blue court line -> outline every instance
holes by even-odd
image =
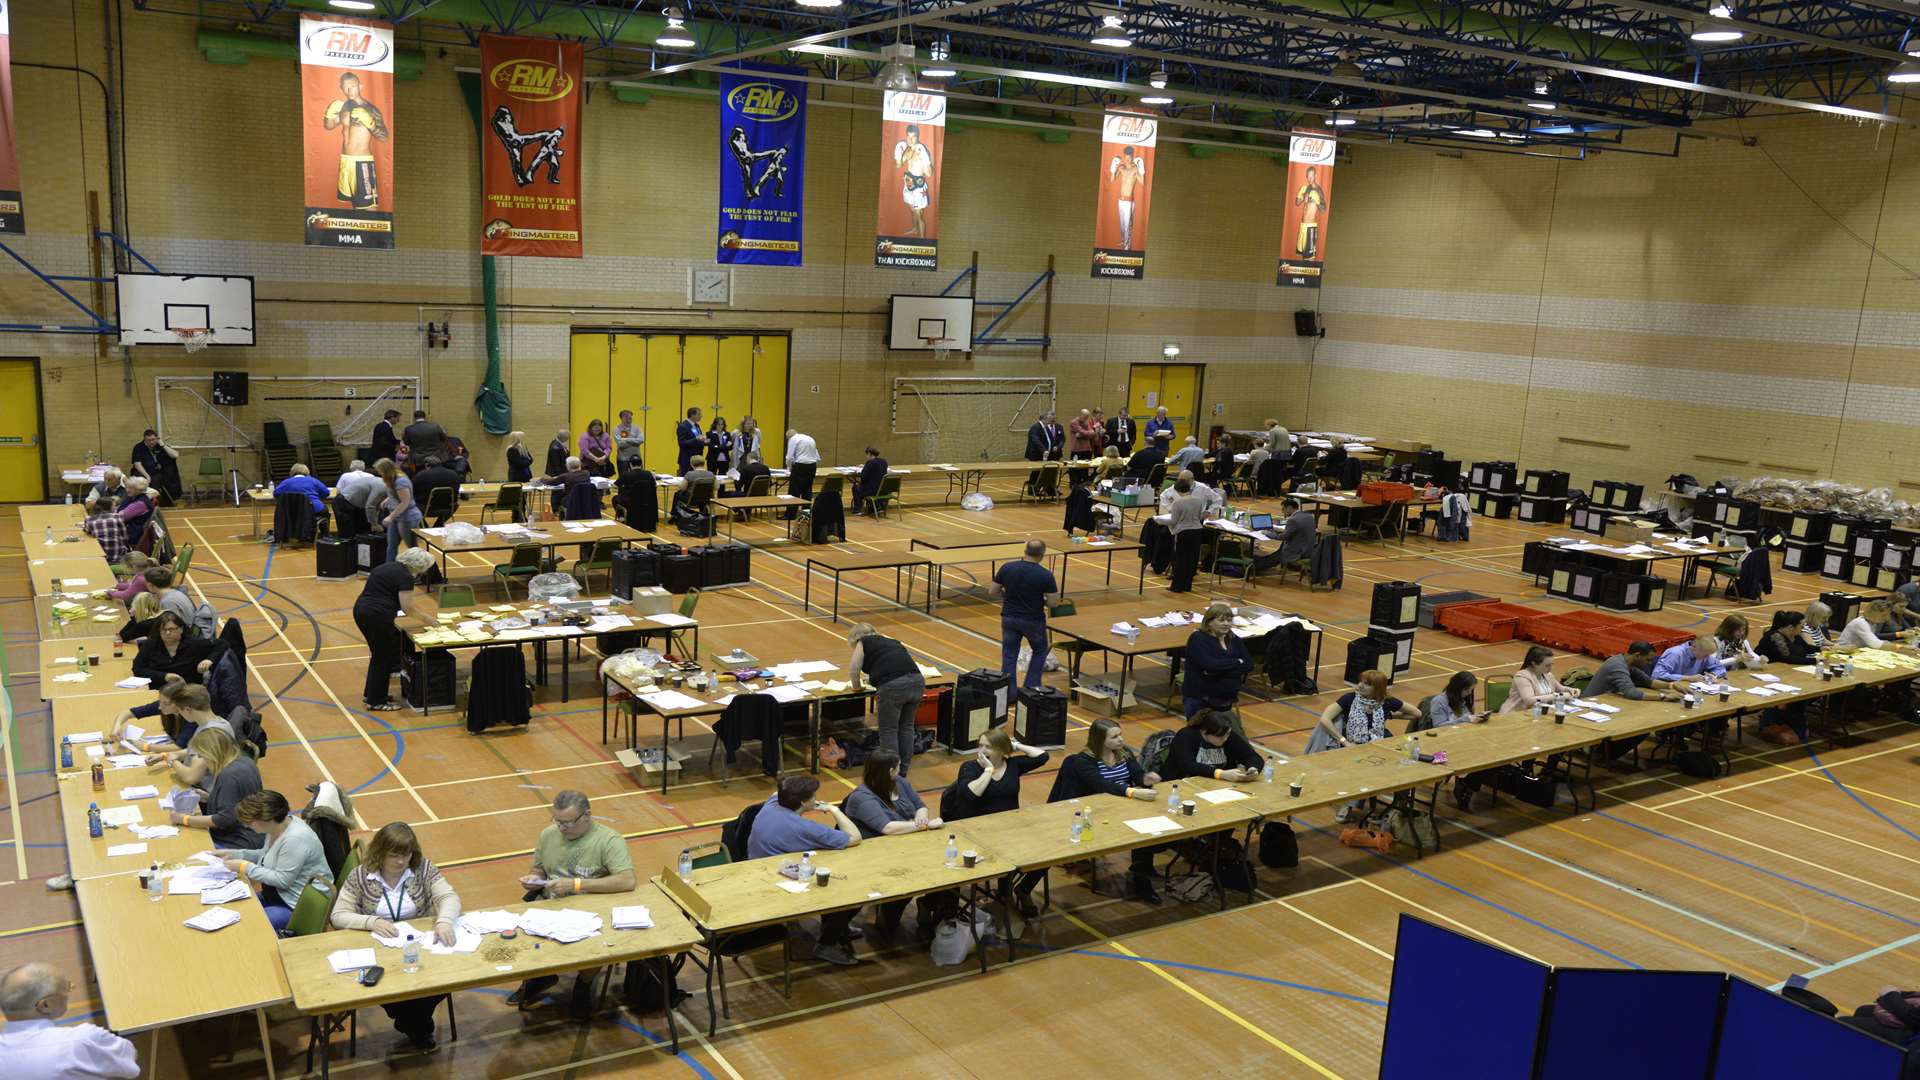
[[[670,1049],[670,1041],[623,1017],[616,1016],[613,1021],[625,1029],[641,1035],[676,1059],[689,1067],[702,1080],[715,1080],[713,1074],[698,1062],[683,1052],[675,1056]],[[470,988],[464,992],[503,997],[508,996],[511,992],[490,987]]]
[[[273,558],[278,544],[269,545],[269,550],[260,575],[260,589],[254,600],[256,604],[265,599],[267,592],[267,581],[270,575]]]
[[[1305,991],[1378,1007],[1386,1007],[1389,1002],[1349,993],[1255,974],[1143,956],[1134,956],[1088,949],[1064,950],[1068,955],[1080,955],[1119,960],[1217,975]]]
[[[1911,839],[1920,842],[1920,837],[1861,798],[1829,771],[1815,751],[1808,749],[1808,755],[1819,768],[1820,773],[1857,804],[1871,814]]]
[[[1402,861],[1376,852],[1368,852],[1371,857],[1385,862],[1475,902],[1496,910],[1634,970],[1645,970],[1642,966],[1573,935],[1453,884]],[[1306,824],[1313,832],[1337,842],[1338,836],[1318,826]]]
[[[1616,823],[1683,846],[1692,850],[1794,885],[1831,899],[1869,911],[1912,927],[1920,927],[1920,922],[1810,883],[1661,831],[1620,817],[1610,812],[1594,810],[1589,813]]]

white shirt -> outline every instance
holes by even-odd
[[[1218,491],[1197,480],[1192,482],[1192,495],[1202,500],[1203,504],[1210,507],[1224,502],[1224,496]],[[1159,512],[1163,515],[1169,513],[1173,502],[1179,495],[1174,486],[1170,484],[1159,495]]]
[[[0,1032],[0,1064],[4,1064],[6,1075],[44,1080],[92,1080],[96,1078],[137,1078],[141,1072],[133,1043],[93,1024],[58,1025],[44,1019],[10,1020]]]
[[[788,440],[785,452],[786,463],[790,466],[795,464],[818,463],[821,459],[814,439],[805,433],[796,433]]]
[[[379,498],[385,498],[385,482],[376,474],[362,471],[342,473],[335,485],[336,494],[344,497],[353,505],[369,511],[374,509]]]
[[[1884,643],[1875,633],[1872,626],[1864,616],[1859,616],[1848,622],[1835,642],[1836,647],[1847,648],[1880,648]]]
[[[418,912],[411,895],[405,887],[414,874],[410,866],[402,874],[398,884],[388,887],[383,876],[376,872],[371,877],[382,889],[384,894],[374,914],[376,918],[383,918],[395,923],[413,918]]]

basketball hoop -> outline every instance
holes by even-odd
[[[173,328],[172,332],[178,337],[182,346],[187,353],[194,353],[206,348],[210,343],[213,331],[209,328],[200,327],[198,328]]]
[[[932,359],[936,362],[945,362],[951,354],[954,339],[942,336],[943,337],[923,337],[926,346],[932,353]]]

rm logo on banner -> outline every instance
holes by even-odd
[[[25,234],[22,187],[17,148],[10,57],[10,16],[11,0],[0,0],[0,234]]]
[[[784,81],[778,75],[803,74],[802,69],[743,65],[721,72],[720,149],[720,198],[716,259],[723,264],[802,266],[806,83]]]

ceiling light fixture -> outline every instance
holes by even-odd
[[[1897,65],[1886,77],[1887,82],[1897,84],[1907,84],[1920,82],[1920,63],[1909,61]]]
[[[1150,93],[1141,96],[1138,100],[1140,104],[1151,106],[1164,106],[1173,104],[1175,98],[1163,93]]]
[[[1351,126],[1357,123],[1357,118],[1350,114],[1344,114],[1337,112],[1329,112],[1326,116],[1327,125],[1334,127]]]
[[[1547,96],[1551,90],[1551,77],[1545,73],[1541,73],[1534,76],[1533,93],[1537,96]]]
[[[942,38],[931,43],[929,48],[930,62],[921,69],[920,73],[923,77],[941,79],[957,77],[959,71],[950,64],[950,42]]]
[[[1731,7],[1724,3],[1717,3],[1709,7],[1708,12],[1709,16],[1719,19],[1729,19],[1733,17],[1733,11]]]
[[[1558,107],[1557,103],[1551,100],[1536,99],[1527,101],[1525,104],[1529,107],[1544,111],[1555,111]]]
[[[818,9],[828,9],[840,7],[844,0],[794,0],[799,7]]]
[[[1149,85],[1156,89],[1165,89],[1169,83],[1169,76],[1165,68],[1161,67],[1155,70],[1149,77]]]
[[[1464,136],[1487,139],[1496,138],[1495,132],[1491,130],[1482,128],[1475,129],[1464,129],[1458,130],[1457,134]]]
[[[668,48],[690,48],[697,44],[686,28],[682,14],[678,8],[666,8],[662,12],[668,25],[656,36],[655,45]]]
[[[912,65],[915,55],[915,48],[911,43],[897,42],[883,47],[880,52],[887,60],[876,76],[875,84],[884,90],[901,91],[911,91],[919,88]]]
[[[329,0],[329,6],[339,9],[354,11],[370,11],[375,10],[376,4],[367,0]]]
[[[1102,16],[1102,25],[1094,33],[1090,40],[1091,44],[1103,47],[1121,49],[1131,47],[1133,42],[1126,30],[1122,17],[1118,14],[1107,14]]]
[[[1710,43],[1718,43],[1735,41],[1745,37],[1744,31],[1729,23],[1710,20],[1694,20],[1687,24],[1689,38],[1694,41]]]

